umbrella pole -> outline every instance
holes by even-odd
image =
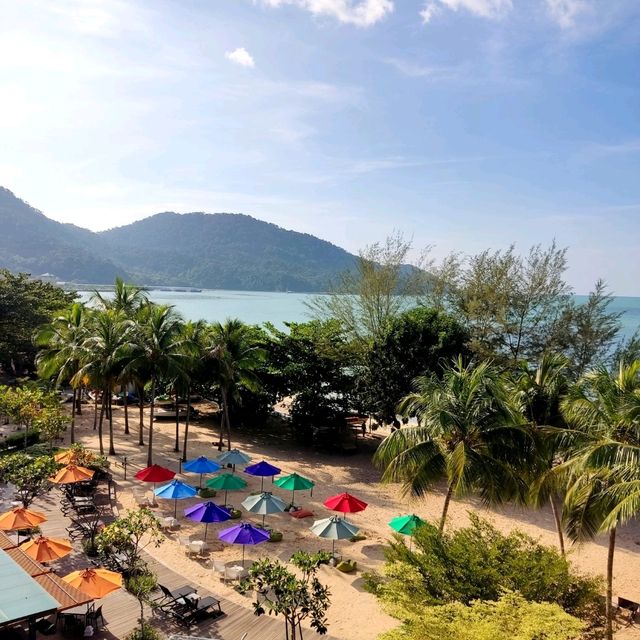
[[[263,491],[263,486],[264,480],[264,476],[261,476],[261,494]]]
[[[174,518],[177,518],[177,499],[174,499]]]
[[[205,534],[204,539],[206,543],[207,537],[208,527],[208,523],[205,523]]]
[[[202,488],[202,479],[203,475],[201,472],[200,477],[199,488]]]
[[[295,506],[295,489],[293,489],[292,492],[292,506]]]
[[[242,548],[242,565],[244,569],[245,563],[245,546],[243,543]]]

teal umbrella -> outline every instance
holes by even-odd
[[[411,536],[410,547],[414,531],[419,527],[427,523],[415,514],[409,514],[411,515],[398,516],[392,519],[388,524],[393,530],[403,535]]]
[[[283,489],[292,491],[292,496],[291,503],[294,507],[295,490],[311,490],[311,496],[314,485],[316,484],[314,482],[295,473],[276,479],[274,484]]]
[[[242,506],[249,511],[263,516],[262,521],[262,525],[264,529],[265,516],[269,514],[281,512],[285,511],[286,505],[283,500],[269,492],[262,492],[264,493],[249,496],[242,502]]]
[[[332,554],[335,554],[335,540],[349,539],[358,533],[359,528],[353,524],[346,521],[338,516],[332,516],[328,518],[316,521],[310,528],[313,533],[322,538],[332,540]]]
[[[209,479],[206,483],[206,487],[219,491],[220,490],[225,490],[225,507],[227,503],[227,494],[229,490],[239,490],[245,488],[247,485],[247,481],[240,477],[229,473],[224,473]]]

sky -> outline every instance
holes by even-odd
[[[453,251],[465,253],[551,243],[569,247],[569,281],[578,293],[586,293],[600,276],[617,295],[640,295],[640,1],[634,0],[151,0],[0,0],[0,183],[53,219],[100,231],[164,211],[240,212],[325,239],[354,252],[397,231],[412,239],[416,254],[429,245],[436,260]]]

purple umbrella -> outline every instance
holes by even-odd
[[[223,530],[219,532],[218,537],[221,540],[233,544],[242,544],[242,562],[244,567],[245,545],[256,545],[268,541],[270,537],[269,532],[256,527],[249,523],[241,523],[232,527]]]
[[[205,523],[205,534],[204,538],[206,542],[207,534],[208,524],[214,522],[223,522],[230,519],[231,517],[228,511],[212,502],[209,501],[204,503],[200,503],[194,506],[185,509],[184,514],[186,517],[196,522]]]
[[[245,468],[244,472],[254,476],[261,476],[261,494],[263,491],[263,487],[264,477],[272,477],[281,473],[281,469],[274,466],[263,460],[255,464],[249,466]]]

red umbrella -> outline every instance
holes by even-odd
[[[354,513],[362,511],[368,506],[367,503],[345,492],[341,494],[330,497],[323,504],[329,509],[343,513]]]
[[[176,472],[161,466],[154,464],[136,473],[135,478],[142,481],[155,483],[168,481],[174,478]]]

